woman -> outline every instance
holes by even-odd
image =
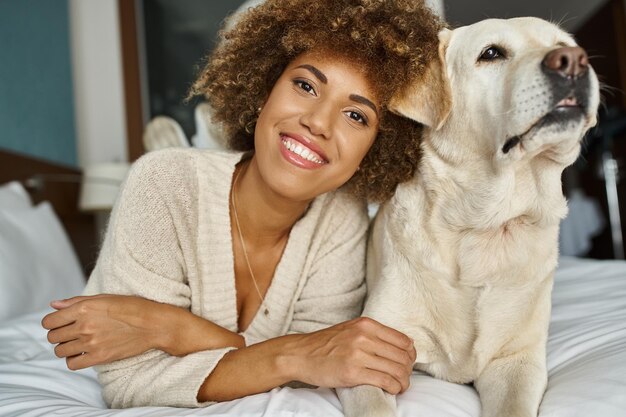
[[[375,0],[269,1],[244,14],[208,61],[192,92],[206,95],[233,148],[247,153],[221,153],[193,150],[172,150],[150,153],[135,163],[114,210],[100,255],[85,294],[121,294],[76,298],[51,304],[60,310],[43,318],[58,357],[65,357],[71,370],[97,364],[106,402],[113,407],[159,405],[195,407],[263,392],[291,381],[329,387],[371,384],[395,394],[406,389],[415,353],[410,340],[401,333],[368,319],[352,319],[360,313],[365,292],[364,277],[365,236],[368,223],[363,196],[380,201],[390,196],[398,182],[408,179],[416,166],[419,131],[415,124],[389,114],[385,106],[409,74],[419,74],[436,48],[439,21],[420,3]]]

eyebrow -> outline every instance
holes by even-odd
[[[304,64],[297,67],[298,68],[303,68],[308,70],[314,74],[323,84],[327,84],[328,81],[327,78],[320,70],[313,66],[308,64]]]
[[[350,94],[349,98],[354,101],[360,103],[369,107],[373,110],[377,117],[378,117],[378,112],[376,107],[374,103],[368,99],[362,96],[354,94]]]

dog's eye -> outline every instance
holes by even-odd
[[[495,46],[491,46],[482,52],[482,53],[479,58],[479,61],[491,61],[496,59],[505,58],[505,55],[503,51],[499,48]]]

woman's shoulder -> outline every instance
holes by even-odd
[[[216,192],[227,186],[235,166],[241,160],[241,153],[227,152],[189,148],[168,148],[147,153],[134,162],[122,188],[122,195],[138,204],[143,201],[168,201],[168,207],[194,207],[202,190]]]
[[[198,169],[220,172],[232,172],[235,165],[241,160],[241,153],[224,151],[208,150],[193,148],[168,148],[147,153],[134,162],[131,168],[130,176],[157,183],[163,186],[180,186],[184,183],[197,183]]]
[[[193,169],[200,164],[214,166],[218,168],[222,166],[228,167],[233,166],[240,161],[242,152],[212,150],[192,148],[167,148],[159,150],[152,151],[143,155],[133,163],[133,168],[138,167],[155,171],[172,171],[176,169],[188,170]]]

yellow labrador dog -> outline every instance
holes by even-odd
[[[392,110],[426,125],[419,170],[412,180],[399,186],[393,198],[381,208],[373,226],[368,255],[368,294],[364,315],[400,330],[414,339],[417,353],[415,368],[442,379],[459,383],[473,382],[481,398],[483,417],[535,417],[547,383],[545,348],[551,307],[551,289],[558,256],[557,237],[560,220],[568,213],[561,187],[561,172],[578,157],[582,137],[596,122],[599,93],[598,81],[584,50],[571,37],[554,25],[534,17],[503,20],[492,19],[440,33],[439,61],[432,64],[425,79],[411,85],[392,101]],[[337,390],[347,417],[396,416],[395,397],[369,385]]]

